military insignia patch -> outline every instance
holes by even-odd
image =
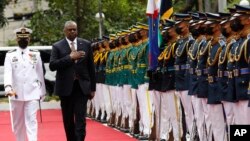
[[[24,28],[20,30],[22,31],[21,32],[22,34],[26,32],[26,29]]]
[[[237,40],[233,39],[232,38],[231,43],[235,43],[236,41]]]
[[[219,43],[221,47],[224,46],[225,46],[225,42],[223,40],[219,40]]]
[[[32,64],[36,64],[37,63],[37,59],[36,54],[34,54],[30,53],[30,55],[29,53],[30,59],[32,63]]]
[[[15,55],[12,59],[13,64],[14,63],[18,62],[18,59]]]
[[[247,37],[247,39],[250,39],[250,34],[248,34]]]

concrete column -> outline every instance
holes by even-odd
[[[218,11],[221,12],[225,12],[225,11],[227,7],[227,0],[218,0]]]

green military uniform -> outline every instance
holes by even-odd
[[[115,51],[114,55],[114,59],[112,71],[113,79],[113,85],[115,86],[119,85],[117,86],[121,86],[120,81],[120,76],[121,70],[119,64],[120,55],[122,51],[122,49],[119,49]]]
[[[146,40],[141,43],[142,44],[138,47],[137,62],[137,66],[135,74],[136,74],[136,84],[138,85],[143,84],[149,82],[149,79],[146,74],[148,63],[148,57],[147,59],[148,53],[148,40]]]
[[[120,78],[119,76],[120,82],[119,81],[120,85],[127,84],[129,84],[129,75],[130,69],[128,54],[132,48],[132,44],[129,44],[125,46],[121,51],[119,60],[120,72]]]
[[[96,78],[96,83],[100,83],[99,73],[100,59],[102,55],[102,52],[101,51],[97,51],[95,54],[94,59],[95,68]]]
[[[137,44],[138,45],[133,45],[129,51],[128,54],[128,60],[130,64],[129,80],[128,82],[131,86],[131,88],[137,89],[138,87],[136,81],[135,74],[137,67],[137,55],[139,51],[139,45]]]
[[[113,65],[115,53],[116,49],[114,49],[110,51],[107,59],[106,66],[106,75],[105,84],[110,85],[114,85],[113,80],[114,78],[112,70],[113,70]]]

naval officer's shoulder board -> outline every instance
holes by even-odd
[[[29,50],[32,52],[39,52],[39,50],[31,49]]]
[[[14,49],[7,52],[8,53],[12,53],[17,51],[17,49]]]

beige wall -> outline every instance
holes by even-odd
[[[0,29],[0,47],[3,46],[7,46],[8,42],[8,40],[15,40],[15,35],[13,32],[15,29],[26,25],[30,22],[29,21],[24,19],[20,21],[9,20],[8,23],[9,21],[8,25],[3,28]],[[18,1],[15,5],[13,2],[6,6],[5,11],[5,17],[13,17],[13,14],[16,13],[24,13],[22,14],[30,13],[34,11],[35,11],[34,0],[18,0]],[[44,0],[43,0],[39,3],[38,8],[39,9],[44,9],[42,10],[48,9],[48,3]]]

